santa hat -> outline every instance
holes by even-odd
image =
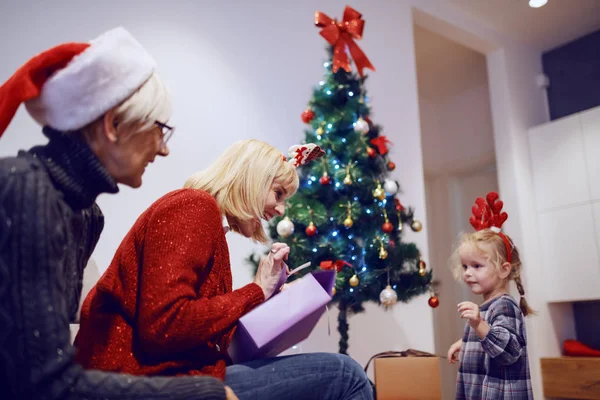
[[[116,28],[105,33],[89,43],[66,43],[50,49],[34,57],[24,65],[5,83],[0,88],[0,136],[4,133],[21,103],[25,102],[27,110],[38,123],[62,131],[72,131],[84,127],[124,101],[143,85],[151,76],[155,68],[155,61],[128,31],[123,28]]]

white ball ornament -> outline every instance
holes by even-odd
[[[354,126],[354,130],[357,132],[364,134],[368,133],[370,128],[369,129],[369,124],[364,119],[360,118],[355,122]]]
[[[276,228],[278,235],[285,238],[288,237],[293,234],[294,230],[294,226],[293,222],[288,218],[290,217],[286,217],[278,223]]]
[[[397,294],[390,285],[386,285],[388,286],[380,293],[380,302],[385,306],[390,306],[396,304],[398,300],[397,295]]]
[[[397,182],[393,180],[387,179],[384,183],[384,189],[387,195],[394,195],[398,192],[399,188]]]

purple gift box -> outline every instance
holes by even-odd
[[[316,271],[306,275],[241,318],[229,349],[229,353],[234,363],[240,363],[256,359],[275,357],[276,356],[307,338],[326,309],[326,305],[333,299],[331,295],[335,282],[335,271]]]

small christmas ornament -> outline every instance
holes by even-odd
[[[317,232],[317,228],[311,220],[305,231],[306,235],[310,237],[311,237],[315,236]]]
[[[389,284],[388,284],[385,289],[382,290],[379,297],[381,303],[385,306],[391,306],[397,303],[397,294]]]
[[[419,263],[419,268],[422,269],[426,269],[426,265],[427,266],[425,262],[422,260],[420,260]]]
[[[393,226],[390,221],[386,221],[382,226],[382,228],[383,232],[387,233],[391,233],[393,230]]]
[[[350,174],[347,174],[344,179],[343,182],[346,185],[352,185],[353,182],[351,177]]]
[[[320,136],[323,135],[324,131],[322,127],[318,127],[315,132],[316,134]]]
[[[413,220],[411,224],[411,229],[415,232],[420,232],[422,228],[422,223],[417,220]]]
[[[354,127],[354,131],[358,133],[365,134],[369,132],[369,123],[362,118],[360,118],[355,122]]]
[[[384,183],[384,189],[387,195],[391,195],[392,196],[396,194],[398,192],[399,188],[398,183],[395,181],[390,179],[386,179]]]
[[[349,280],[349,282],[350,286],[354,287],[358,286],[359,282],[359,280],[356,274],[354,274]]]
[[[377,184],[377,188],[373,190],[373,195],[376,199],[383,200],[386,198],[385,192],[381,186],[381,184],[379,181]]]
[[[331,295],[332,297],[335,296],[336,292],[337,292],[335,286],[334,288],[333,286]]]
[[[403,230],[403,224],[399,216],[399,222],[397,230],[398,233],[401,233]]]
[[[325,186],[330,184],[331,182],[331,180],[327,173],[328,172],[324,172],[322,176],[319,181],[321,185]]]
[[[439,305],[439,300],[437,296],[434,295],[430,297],[428,301],[429,306],[433,308],[437,308]]]
[[[308,124],[309,123],[312,121],[315,115],[313,111],[309,109],[307,109],[301,113],[301,118],[303,122]]]
[[[288,237],[293,234],[294,230],[294,225],[292,221],[286,216],[285,218],[278,223],[276,228],[277,232],[280,236],[284,238]]]
[[[393,226],[389,221],[387,213],[385,209],[383,209],[383,212],[385,220],[384,225],[383,223],[382,228],[383,232],[387,233],[391,233],[393,230]]]
[[[389,171],[393,171],[396,167],[395,163],[391,161],[390,161],[387,163],[387,167]]]
[[[404,208],[400,201],[398,199],[394,199],[395,204],[395,208],[397,212],[400,212],[404,210]]]
[[[380,248],[379,254],[379,258],[383,260],[384,260],[388,257],[388,253],[382,245]]]
[[[344,225],[348,228],[352,227],[353,223],[351,206],[351,202],[349,201],[348,200],[347,207],[347,216],[345,220],[344,221]]]
[[[426,269],[424,268],[419,268],[418,272],[420,276],[424,277],[426,274]]]
[[[368,147],[367,150],[367,154],[369,158],[375,158],[377,154],[374,148],[370,147]]]

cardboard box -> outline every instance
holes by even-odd
[[[374,363],[375,386],[378,400],[437,400],[442,398],[440,372],[440,357],[410,357],[397,357],[375,358]]]
[[[286,290],[280,292],[241,318],[229,349],[229,353],[234,363],[240,363],[256,359],[274,357],[302,341],[308,337],[326,309],[326,305],[332,300],[331,294],[335,281],[335,271],[314,271],[291,284]]]

